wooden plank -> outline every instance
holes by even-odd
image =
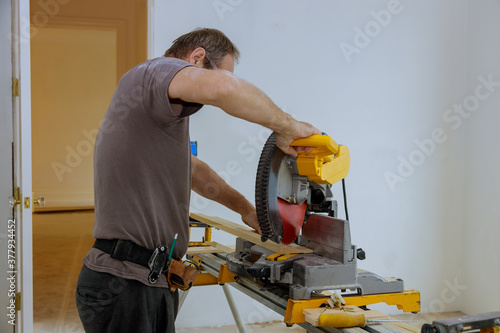
[[[443,312],[439,313],[403,313],[395,315],[391,315],[391,317],[397,320],[412,320],[412,322],[402,323],[397,323],[397,326],[410,326],[405,328],[410,332],[412,328],[417,331],[413,333],[419,333],[423,324],[427,323],[431,323],[435,320],[448,319],[446,318],[460,317],[466,315],[465,313],[461,312]]]
[[[213,246],[192,246],[187,248],[186,254],[192,255],[195,254],[200,254],[219,253],[224,252],[224,251]]]
[[[234,246],[228,246],[222,245],[216,242],[208,242],[209,245],[205,246],[192,246],[188,247],[186,254],[197,254],[218,253],[230,253],[235,251]]]
[[[230,253],[235,251],[235,247],[234,245],[228,246],[220,244],[216,242],[209,242],[210,245],[221,251],[226,253]]]
[[[399,329],[395,327],[389,327],[386,322],[378,322],[380,323],[374,322],[369,322],[371,323],[367,323],[367,325],[363,328],[370,333],[409,333],[409,332],[403,329]]]
[[[189,217],[205,223],[213,227],[227,232],[247,240],[253,243],[280,254],[303,253],[312,253],[314,250],[295,244],[285,245],[276,243],[270,240],[262,242],[259,234],[254,230],[249,228],[223,219],[218,217],[209,216],[199,213],[191,213]]]
[[[403,322],[396,322],[392,323],[386,323],[384,324],[390,327],[394,327],[397,330],[407,332],[416,333],[420,333],[422,329],[418,329]]]

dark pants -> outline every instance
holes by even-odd
[[[124,332],[159,333],[168,333],[175,332],[174,324],[178,306],[178,292],[172,293],[166,288],[149,287],[135,280],[125,279],[106,273],[97,272],[89,269],[84,264],[79,277],[76,293],[76,300],[78,312],[86,333]]]

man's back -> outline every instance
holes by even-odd
[[[97,239],[123,239],[152,250],[159,245],[171,246],[175,233],[179,234],[175,249],[174,255],[182,256],[187,247],[189,203],[191,180],[189,137],[189,123],[187,117],[177,117],[174,113],[192,114],[199,109],[200,105],[183,108],[181,101],[171,103],[167,96],[167,87],[174,74],[190,64],[175,58],[157,58],[139,65],[129,71],[120,81],[100,128],[96,141],[94,161],[95,195],[95,226],[93,236]],[[94,248],[85,259],[85,263],[92,269],[112,273],[126,265],[130,267],[118,276],[129,278],[140,275],[145,278],[140,281],[145,283],[148,269],[119,261]]]

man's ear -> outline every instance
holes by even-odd
[[[204,66],[204,60],[206,56],[206,52],[204,48],[199,47],[191,52],[188,62],[198,67],[203,68]]]

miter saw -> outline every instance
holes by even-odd
[[[276,147],[276,138],[274,132],[268,139],[264,147],[259,161],[256,180],[256,207],[259,225],[262,233],[261,240],[285,244],[295,243],[313,250],[306,253],[279,254],[241,238],[236,240],[236,251],[226,256],[228,270],[237,275],[257,281],[269,288],[280,288],[286,296],[292,299],[308,299],[327,290],[336,290],[355,295],[365,295],[404,292],[403,280],[395,278],[383,278],[373,273],[357,269],[357,261],[365,258],[365,252],[351,243],[349,220],[337,218],[337,203],[333,198],[331,185],[344,179],[349,171],[350,157],[348,147],[338,144],[327,135],[316,135],[294,141],[291,146],[306,147],[303,151],[299,151],[297,158],[286,154]]]

